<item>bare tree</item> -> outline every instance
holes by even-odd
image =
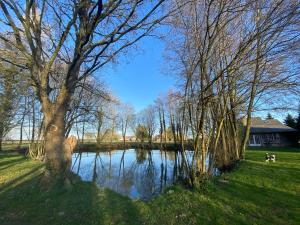
[[[156,130],[157,126],[157,121],[155,106],[151,105],[148,106],[148,107],[141,112],[140,117],[142,119],[140,119],[145,128],[147,129],[148,139],[149,144],[151,145],[153,140],[153,136]]]
[[[161,96],[156,99],[155,104],[158,112],[159,122],[159,126],[160,142],[161,148],[163,147],[163,143],[165,144],[167,141],[167,136],[166,119],[166,106],[164,97]]]
[[[220,168],[225,167],[244,157],[245,148],[248,141],[252,113],[257,103],[263,101],[273,92],[295,90],[297,86],[296,75],[283,69],[285,64],[289,62],[289,44],[299,44],[299,36],[294,32],[299,20],[299,3],[292,1],[273,1],[269,0],[261,1],[250,0],[246,1],[190,1],[190,2],[180,9],[179,13],[169,19],[170,24],[174,32],[168,37],[173,59],[177,64],[180,72],[176,74],[181,78],[181,104],[174,108],[180,108],[181,122],[188,121],[188,126],[193,142],[194,151],[190,169],[192,184],[199,178],[198,174],[205,176],[209,173],[215,164]],[[239,135],[240,120],[246,113],[247,125],[242,136]],[[171,118],[174,131],[176,125],[173,112]],[[208,155],[210,164],[207,168],[206,161]],[[180,130],[186,130],[183,125]]]
[[[16,116],[17,108],[15,104],[17,104],[16,87],[16,69],[9,65],[1,65],[0,78],[0,152],[2,149],[2,143],[4,138],[13,127],[15,127],[14,118]]]
[[[164,0],[150,1],[131,0],[127,1],[98,1],[92,2],[88,0],[72,1],[51,1],[47,0],[39,1],[34,0],[21,4],[13,0],[0,0],[1,12],[1,26],[5,27],[7,31],[13,35],[14,39],[8,39],[5,34],[0,35],[0,39],[15,47],[28,64],[18,64],[19,67],[24,67],[30,71],[30,77],[41,105],[44,116],[45,138],[46,166],[44,181],[50,181],[57,177],[68,178],[69,169],[66,162],[70,161],[70,155],[64,149],[65,125],[65,116],[69,107],[69,103],[77,86],[83,79],[113,60],[117,55],[149,33],[155,25],[159,23],[163,17],[157,17]],[[59,87],[54,87],[51,83],[55,78],[50,74],[57,64],[63,65],[65,71],[58,77],[61,81]],[[9,60],[0,57],[4,62]]]
[[[123,140],[124,146],[126,142],[126,136],[128,129],[132,126],[130,126],[134,119],[134,109],[132,105],[128,104],[120,104],[118,108],[119,108],[118,114],[119,112],[118,119],[118,124],[120,128],[122,134]]]

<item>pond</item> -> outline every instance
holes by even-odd
[[[182,158],[180,153],[173,151],[169,151],[137,149],[130,149],[128,150],[114,150],[106,152],[90,152],[74,153],[72,157],[72,171],[80,176],[82,180],[95,182],[100,187],[108,188],[121,194],[126,195],[133,199],[148,200],[162,192],[166,188],[185,176],[183,171]],[[186,151],[187,158],[191,158],[192,152]]]

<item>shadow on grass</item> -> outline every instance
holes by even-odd
[[[16,158],[14,159],[7,160],[0,162],[0,169],[3,170],[16,165],[22,162],[23,160],[24,162],[24,157],[18,157],[17,159],[15,155],[11,155],[13,156],[6,156],[6,158],[10,157],[11,158]]]
[[[21,183],[22,185],[23,181],[21,180],[27,179],[28,175],[29,177],[30,175],[31,179],[36,177],[37,176],[41,174],[38,171],[44,166],[40,165],[39,165],[28,172],[11,180],[0,186],[0,195],[3,191],[4,192],[7,190],[11,190],[17,183]]]
[[[106,220],[106,224],[133,224],[131,225],[138,224],[136,225],[142,224],[141,216],[139,210],[133,200],[132,200],[126,196],[122,196],[110,190],[106,189],[105,188],[103,197],[99,203],[103,205],[101,212],[105,212],[103,216],[107,218]]]
[[[101,225],[112,224],[141,224],[140,221],[139,211],[132,200],[111,191],[97,188],[93,183],[84,182],[77,180],[75,184],[68,188],[57,185],[53,187],[50,191],[46,191],[40,188],[40,181],[42,174],[36,172],[40,170],[41,166],[37,166],[29,172],[22,175],[11,180],[7,183],[1,186],[0,199],[0,213],[1,211],[0,222],[1,225],[26,225],[45,224],[49,225],[54,224],[86,225],[93,224]]]

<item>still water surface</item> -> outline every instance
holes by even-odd
[[[92,152],[74,153],[72,157],[72,171],[80,176],[82,180],[95,182],[100,187],[105,187],[124,195],[126,195],[133,199],[138,199],[147,200],[159,194],[167,187],[175,183],[179,179],[185,177],[183,170],[182,159],[179,153],[171,151],[149,150],[130,149],[128,150],[115,150],[108,152]],[[187,159],[191,159],[192,152],[186,151]]]

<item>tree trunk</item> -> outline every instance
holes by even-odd
[[[0,151],[2,151],[2,148],[3,136],[1,132],[0,137]]]
[[[99,144],[101,143],[100,133],[101,131],[101,126],[102,124],[100,120],[98,120],[97,133],[96,141],[98,145]]]
[[[255,96],[257,91],[257,86],[260,74],[260,68],[262,60],[261,45],[261,39],[259,27],[259,21],[261,14],[259,3],[258,1],[255,2],[256,6],[256,18],[255,16],[256,24],[257,36],[256,51],[255,68],[254,75],[251,86],[251,90],[249,102],[247,110],[247,118],[245,132],[243,139],[242,144],[240,151],[240,157],[241,159],[245,159],[245,150],[247,146],[250,133],[251,123],[251,117],[253,109]]]
[[[45,136],[45,151],[46,155],[45,159],[46,165],[45,175],[46,181],[52,181],[55,179],[59,179],[61,178],[65,180],[69,177],[71,162],[71,152],[65,149],[64,145],[65,127],[65,121],[64,117],[66,112],[66,106],[57,107],[56,113],[53,114],[48,112],[44,112],[46,129]]]
[[[32,114],[33,112],[32,119],[32,129],[31,140],[31,144],[34,143],[35,135],[35,119],[36,121],[35,114],[35,100],[33,96],[32,98],[32,111],[33,109]]]
[[[23,139],[23,127],[24,123],[25,113],[24,113],[21,120],[20,129],[20,135],[18,147],[19,149],[21,147]]]
[[[166,145],[167,139],[167,132],[166,127],[165,116],[165,112],[163,111],[162,115],[162,119],[164,134],[164,142]]]
[[[126,141],[126,137],[127,136],[123,135],[123,144],[125,148]]]
[[[85,116],[84,119],[82,129],[82,133],[81,142],[83,145],[84,141],[85,129]]]
[[[20,148],[22,144],[23,140],[23,129],[26,113],[27,115],[27,97],[25,97],[24,101],[25,99],[24,110],[21,118],[20,131],[20,137],[18,147]]]
[[[160,107],[160,105],[158,109],[159,117],[160,129],[159,134],[160,132],[160,147],[162,150],[162,140],[163,130],[162,115]]]
[[[177,143],[176,135],[175,120],[174,115],[171,114],[170,117],[170,123],[172,131],[174,142],[175,146]]]

